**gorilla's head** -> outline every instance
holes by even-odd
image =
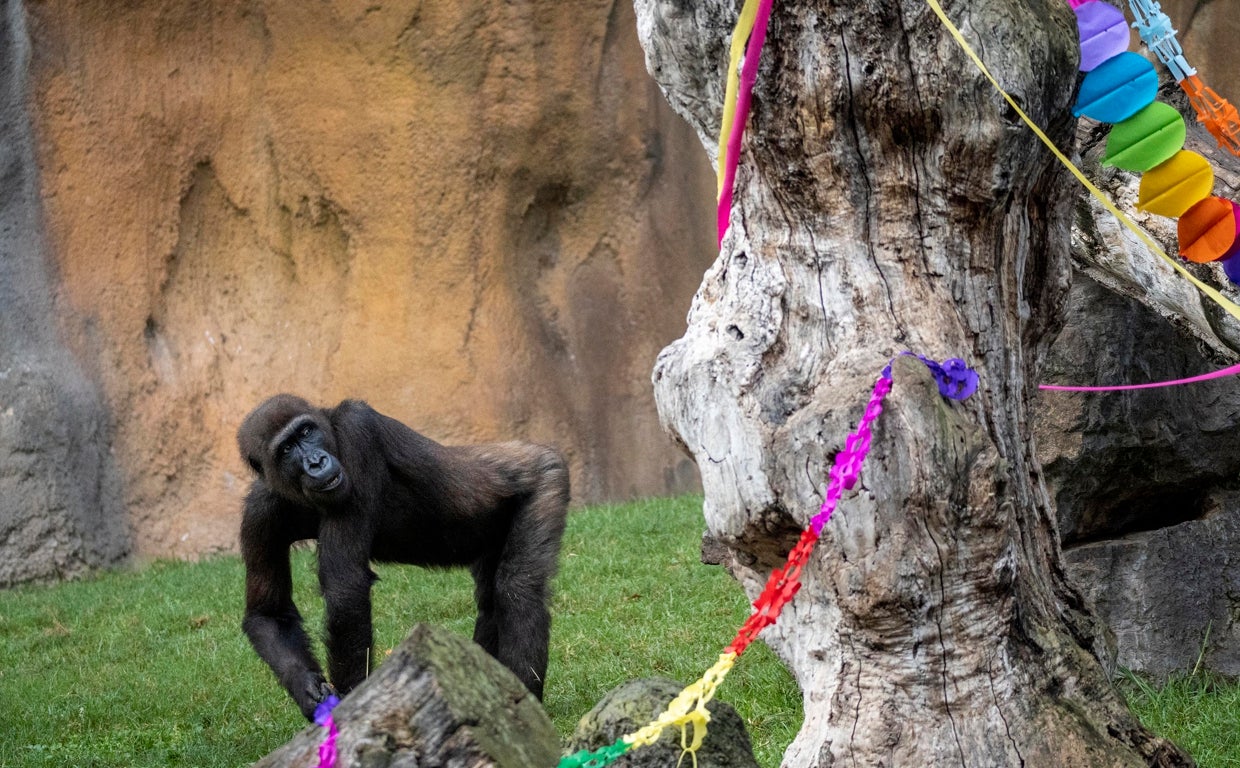
[[[348,497],[349,480],[337,456],[338,451],[332,425],[322,410],[293,395],[281,394],[269,398],[247,416],[238,431],[238,442],[242,457],[272,491],[289,500],[321,506],[337,502]]]

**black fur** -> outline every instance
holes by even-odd
[[[330,409],[317,408],[292,395],[276,395],[255,409],[240,426],[237,439],[243,457],[257,474],[246,499],[241,529],[241,549],[246,568],[246,608],[243,628],[259,656],[264,659],[307,717],[332,690],[314,657],[293,599],[288,549],[295,540],[318,539],[318,574],[326,611],[326,642],[331,683],[343,695],[364,679],[372,646],[370,587],[375,577],[368,564],[373,560],[429,566],[470,566],[478,610],[473,639],[515,673],[533,694],[542,697],[550,631],[549,582],[555,574],[569,493],[568,471],[562,456],[555,449],[517,442],[474,446],[442,446],[358,401],[345,401]]]

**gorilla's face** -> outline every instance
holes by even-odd
[[[347,499],[350,488],[349,479],[337,456],[338,452],[330,423],[320,411],[292,396],[277,396],[261,406],[243,424],[239,437],[244,457],[254,470],[273,491],[291,501],[309,503],[316,506],[327,506]]]
[[[334,454],[335,450],[330,432],[319,425],[310,415],[306,414],[290,422],[271,442],[271,451],[277,474],[289,486],[296,487],[305,498],[312,501],[328,501],[347,493],[347,478],[341,464]]]

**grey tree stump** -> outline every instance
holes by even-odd
[[[511,672],[468,639],[437,627],[420,624],[375,672],[336,707],[338,768],[552,768],[561,756],[558,735],[542,707]],[[310,726],[290,742],[254,765],[258,768],[306,768],[317,764],[319,747],[326,735],[325,728]]]

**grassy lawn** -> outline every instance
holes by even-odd
[[[117,572],[78,583],[0,592],[0,766],[239,766],[253,761],[287,741],[305,723],[239,632],[243,570],[237,557],[223,557],[196,564],[160,562],[137,572]],[[562,735],[607,691],[626,679],[656,675],[691,682],[709,666],[748,613],[745,598],[722,570],[699,564],[700,498],[687,498],[588,508],[574,513],[566,537],[557,592],[546,706]],[[1130,676],[1121,683],[1147,724],[1190,748],[1203,768],[1240,767],[1240,688],[1192,678],[1155,689]],[[436,623],[468,636],[472,629],[471,583],[466,573],[383,566],[375,593],[376,642],[381,651],[397,645],[415,621]],[[761,643],[752,646],[721,688],[719,698],[736,706],[748,723],[760,764],[773,767],[800,725],[799,694],[789,676]],[[295,553],[297,599],[312,629],[321,625],[322,609],[316,591],[311,552]]]

